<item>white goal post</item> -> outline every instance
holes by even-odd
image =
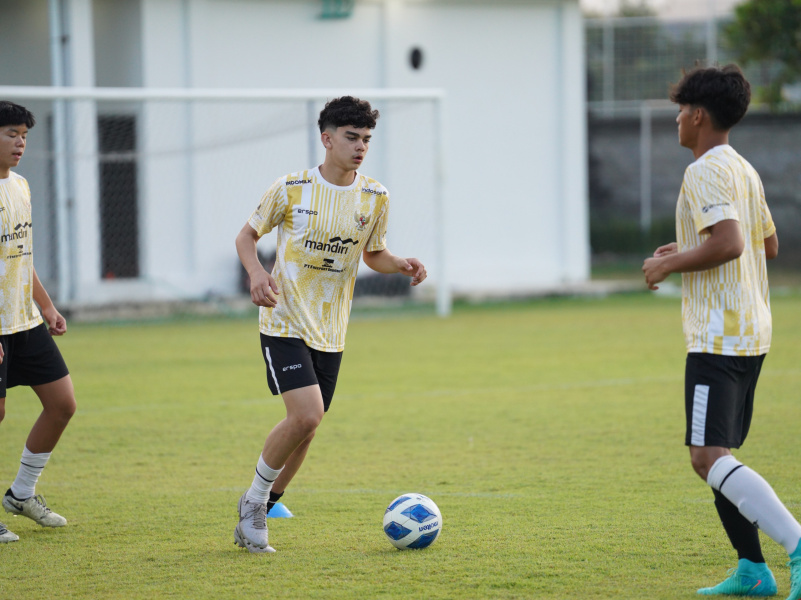
[[[102,88],[0,86],[0,99],[17,102],[31,108],[41,125],[31,132],[25,158],[17,170],[32,182],[35,222],[38,201],[45,195],[48,213],[37,237],[37,271],[42,260],[43,280],[53,282],[59,303],[85,305],[128,300],[190,299],[225,294],[236,277],[230,273],[233,221],[244,223],[272,181],[283,174],[318,165],[323,155],[316,120],[325,101],[347,94],[369,100],[382,114],[364,172],[385,184],[392,195],[388,246],[397,254],[420,257],[427,265],[430,285],[413,290],[417,297],[435,299],[437,314],[448,316],[452,300],[447,277],[444,202],[444,91],[435,89],[272,89]]]

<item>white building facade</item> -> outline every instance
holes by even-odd
[[[429,265],[430,279],[455,294],[518,294],[556,289],[587,281],[590,267],[588,216],[583,22],[577,0],[181,0],[0,0],[4,21],[19,24],[0,36],[0,82],[3,87],[63,85],[83,88],[226,90],[439,90],[443,99],[420,108],[400,101],[375,101],[382,114],[363,170],[389,187],[392,201],[389,247],[397,253],[418,256]],[[98,305],[124,300],[185,299],[238,293],[240,279],[233,239],[273,180],[281,175],[313,166],[323,158],[313,125],[324,100],[279,103],[119,102],[86,99],[70,103],[61,122],[51,101],[21,97],[8,98],[30,106],[39,119],[19,172],[29,178],[33,192],[37,271],[64,301]],[[63,161],[58,161],[59,122],[68,142]],[[121,259],[111,249],[116,238],[126,248]]]

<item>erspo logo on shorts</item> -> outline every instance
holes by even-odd
[[[287,372],[285,371],[291,370],[295,370],[301,368],[302,368],[302,364],[296,364],[294,365],[290,365],[283,368],[282,371]]]

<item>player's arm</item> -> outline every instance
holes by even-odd
[[[719,266],[737,258],[742,254],[744,247],[744,242],[739,222],[732,219],[727,219],[718,222],[708,228],[709,236],[701,245],[685,252],[668,252],[661,256],[656,256],[646,259],[642,268],[649,289],[658,289],[656,284],[664,280],[672,273],[679,273],[708,270]]]
[[[258,258],[257,250],[258,234],[247,222],[236,238],[236,247],[240,260],[250,279],[252,302],[258,306],[273,307],[277,305],[277,296],[280,292],[275,281],[270,274],[266,272]]]
[[[34,267],[33,272],[33,298],[39,307],[43,317],[48,325],[49,332],[53,335],[59,336],[64,334],[67,329],[66,320],[57,310],[54,305],[46,290],[39,279]]]
[[[770,260],[776,258],[778,254],[779,246],[778,238],[776,232],[774,234],[764,239],[766,259]]]
[[[394,255],[387,248],[379,251],[363,251],[363,259],[366,265],[375,271],[386,274],[399,273],[408,276],[412,278],[411,285],[415,286],[421,283],[428,276],[424,266],[417,258],[404,258]]]

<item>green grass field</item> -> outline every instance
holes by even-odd
[[[423,315],[352,320],[337,394],[304,466],[284,500],[296,518],[268,520],[275,555],[252,555],[233,545],[237,498],[248,487],[265,435],[283,415],[283,405],[267,391],[255,319],[190,319],[151,324],[73,325],[60,344],[74,377],[80,407],[36,489],[70,522],[64,530],[44,529],[21,517],[0,516],[21,541],[0,546],[0,588],[5,598],[399,598],[470,599],[505,598],[694,598],[696,588],[717,583],[737,561],[718,522],[710,489],[693,474],[683,442],[683,348],[679,299],[637,294],[599,299],[568,299],[458,307],[450,320]],[[799,469],[801,295],[774,295],[774,346],[763,371],[751,437],[737,456],[764,475],[793,512],[801,516]],[[380,529],[384,508],[395,497],[410,490],[431,496],[443,512],[444,530],[435,544],[424,551],[396,551]],[[4,486],[13,480],[26,434],[38,412],[38,403],[29,389],[11,389],[0,437],[0,478]],[[789,588],[784,550],[765,537],[765,555],[785,596]]]

